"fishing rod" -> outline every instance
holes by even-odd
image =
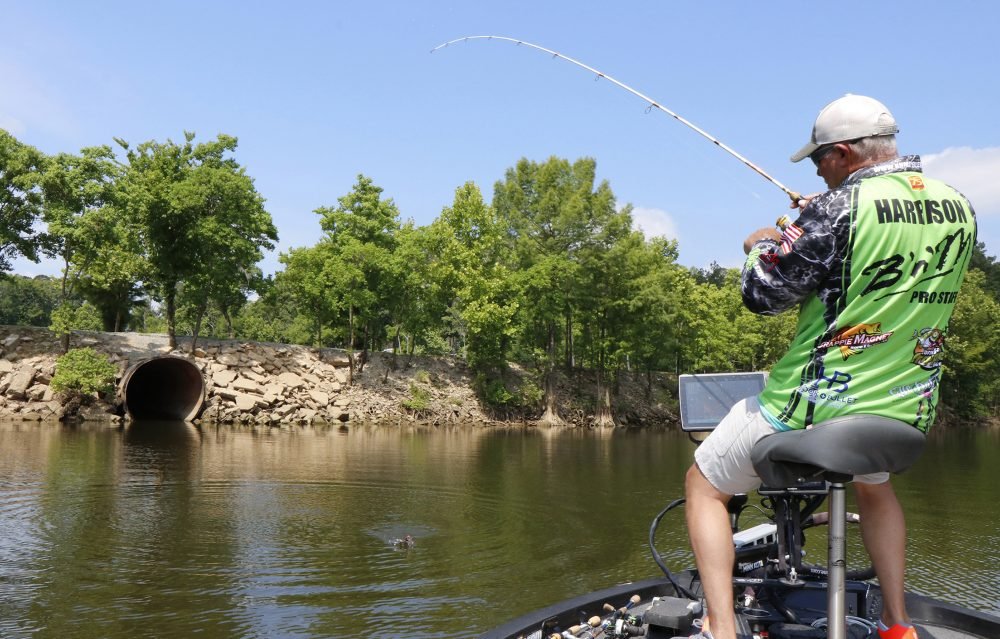
[[[529,47],[549,54],[556,58],[564,60],[608,80],[619,87],[640,98],[649,104],[649,108],[656,108],[690,128],[739,160],[762,177],[783,191],[796,205],[803,195],[790,189],[748,159],[705,131],[653,99],[612,77],[600,71],[577,60],[550,49],[525,41],[503,36],[489,35],[463,37],[446,42],[433,48],[431,53],[459,42],[466,42],[472,40],[499,40]]]

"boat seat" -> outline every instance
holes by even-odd
[[[870,415],[850,415],[821,422],[812,428],[774,433],[759,440],[752,450],[752,463],[764,485],[773,488],[788,488],[819,480],[838,482],[850,481],[853,476],[878,472],[900,472],[911,466],[919,457],[924,447],[925,435],[914,427],[898,420]]]
[[[817,480],[829,482],[829,505],[827,599],[828,639],[847,639],[846,576],[846,514],[845,484],[855,476],[878,472],[901,472],[913,464],[922,453],[925,435],[912,426],[901,421],[869,415],[850,415],[829,420],[815,425],[811,428],[777,433],[764,437],[755,444],[751,452],[752,464],[763,482],[770,487],[791,490]],[[787,582],[791,585],[801,585],[792,569]]]

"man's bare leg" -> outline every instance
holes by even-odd
[[[901,623],[910,624],[910,619],[905,609],[904,592],[906,530],[904,514],[890,482],[880,484],[854,483],[861,519],[862,538],[873,563],[881,589],[883,602],[882,621],[887,626]]]
[[[726,506],[731,496],[718,491],[704,476],[696,464],[691,466],[686,477],[686,501],[685,508],[688,531],[698,570],[707,602],[710,632],[715,639],[736,639],[732,577],[735,554]]]

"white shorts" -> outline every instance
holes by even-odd
[[[761,482],[753,467],[751,453],[754,444],[763,437],[775,433],[775,429],[760,410],[756,397],[748,397],[736,403],[723,420],[695,450],[695,461],[702,473],[715,488],[725,494],[731,495],[748,493],[760,486]],[[881,472],[855,476],[853,481],[870,484],[879,484],[888,481],[890,473]]]

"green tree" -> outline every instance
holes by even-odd
[[[980,270],[984,275],[984,289],[988,291],[995,299],[1000,299],[1000,264],[995,256],[986,254],[986,245],[982,242],[977,242],[975,246],[970,264],[970,268],[974,268]]]
[[[734,365],[733,350],[739,338],[738,329],[733,321],[742,304],[738,284],[738,273],[730,272],[726,276],[728,281],[720,286],[709,282],[697,284],[689,301],[691,311],[688,315],[687,322],[691,333],[691,339],[687,340],[683,349],[683,358],[689,367],[688,372],[722,372],[735,370]]]
[[[69,330],[82,327],[74,323],[77,313],[70,300],[78,295],[79,282],[101,249],[113,240],[110,222],[115,217],[100,213],[112,204],[119,169],[109,146],[83,148],[80,155],[61,153],[50,158],[42,179],[42,189],[44,197],[43,219],[47,226],[46,253],[62,260],[61,294],[59,320],[53,323],[53,329],[60,334],[63,352],[69,349]]]
[[[581,262],[598,263],[614,243],[630,231],[631,219],[629,210],[617,211],[614,196],[607,182],[596,184],[596,162],[588,157],[572,163],[553,157],[541,164],[521,159],[495,187],[493,205],[501,218],[509,221],[513,236],[517,275],[522,296],[521,308],[525,311],[519,322],[527,354],[540,353],[545,403],[544,422],[557,423],[562,421],[556,409],[553,381],[553,374],[561,355],[566,367],[572,367],[574,358],[573,325],[581,306]]]
[[[703,269],[695,268],[690,269],[692,273],[699,284],[711,284],[717,287],[722,287],[731,281],[731,269],[727,269],[714,261],[708,267]]]
[[[90,253],[86,269],[80,272],[78,284],[81,295],[99,310],[102,320],[103,330],[115,332],[133,328],[133,314],[145,303],[146,293],[143,280],[148,267],[142,248],[137,227],[129,222],[129,218],[117,206],[100,208],[93,213],[97,223],[103,226],[105,239],[96,245]]]
[[[397,246],[390,257],[388,271],[380,295],[385,304],[390,339],[395,350],[405,334],[411,355],[418,345],[427,346],[431,332],[440,327],[450,304],[454,299],[457,286],[457,275],[445,257],[448,246],[452,238],[443,231],[442,225],[434,224],[424,227],[416,227],[409,221],[402,225],[397,235]]]
[[[443,238],[439,276],[442,287],[453,292],[453,300],[445,316],[450,335],[473,369],[484,378],[503,374],[516,330],[514,320],[519,307],[518,294],[507,256],[508,224],[498,214],[497,210],[485,202],[479,188],[471,181],[456,189],[452,207],[446,207],[434,223],[436,235]]]
[[[259,278],[256,263],[262,259],[264,249],[272,249],[278,237],[271,218],[264,208],[264,200],[256,190],[253,181],[235,161],[221,156],[207,156],[191,171],[188,179],[178,184],[175,191],[176,205],[183,210],[190,210],[194,221],[193,232],[197,254],[196,268],[185,280],[185,293],[195,312],[192,351],[196,345],[202,319],[211,301],[228,322],[230,310],[243,305]],[[233,138],[218,146],[219,150],[234,151],[237,141]]]
[[[583,255],[585,278],[581,286],[582,302],[581,320],[588,350],[588,360],[596,375],[596,426],[615,426],[612,389],[617,389],[620,371],[630,366],[630,360],[635,351],[633,323],[650,322],[649,318],[637,318],[631,312],[631,305],[638,293],[637,284],[642,273],[638,268],[642,262],[633,258],[645,250],[645,239],[641,232],[629,230],[631,226],[630,207],[625,207]]]
[[[325,278],[333,271],[326,268],[330,246],[322,241],[314,247],[296,248],[280,256],[279,260],[286,268],[275,276],[275,296],[290,300],[297,311],[297,318],[308,324],[310,338],[305,342],[320,346],[326,345],[323,330],[337,318],[338,306],[337,301],[330,292],[334,284]]]
[[[19,256],[38,262],[38,247],[40,239],[33,227],[41,212],[42,198],[39,186],[46,161],[44,155],[33,147],[20,143],[4,129],[0,129],[0,274],[11,271],[11,261]]]
[[[655,237],[643,243],[641,249],[632,252],[626,257],[633,262],[629,270],[636,274],[634,280],[634,291],[628,300],[627,317],[633,319],[625,325],[636,362],[647,374],[646,397],[652,393],[652,371],[671,370],[677,366],[681,344],[683,338],[684,310],[695,284],[689,272],[677,264],[678,254],[677,241]]]
[[[298,308],[298,303],[287,285],[286,271],[280,271],[273,277],[265,277],[256,285],[261,294],[248,302],[233,319],[234,331],[239,338],[258,341],[303,344],[316,343],[313,337],[312,324]]]
[[[321,207],[315,212],[322,217],[320,223],[324,233],[326,282],[330,283],[329,293],[336,301],[337,306],[347,312],[347,346],[352,382],[354,368],[358,363],[353,352],[358,343],[359,328],[362,333],[360,343],[363,349],[360,364],[363,368],[365,352],[373,336],[385,334],[379,323],[384,320],[383,311],[386,307],[386,300],[382,292],[393,289],[391,257],[397,243],[396,235],[400,227],[398,210],[392,200],[381,198],[383,189],[366,176],[360,174],[356,183],[349,193],[339,198],[337,207]]]
[[[273,248],[277,233],[252,180],[235,160],[227,155],[237,148],[237,138],[220,133],[216,140],[194,145],[194,133],[185,132],[185,144],[146,142],[132,150],[126,142],[118,141],[127,150],[128,166],[122,188],[124,208],[134,220],[148,265],[147,280],[164,306],[171,346],[176,347],[176,320],[177,298],[182,282],[191,287],[190,295],[204,300],[203,308],[211,295],[230,295],[261,256],[263,248]]]
[[[696,285],[694,296],[690,298],[694,312],[689,320],[695,331],[695,336],[689,343],[685,355],[693,371],[702,372],[725,372],[766,370],[783,355],[794,334],[798,313],[790,311],[773,316],[757,315],[746,309],[742,301],[740,289],[740,271],[736,269],[724,269],[718,268],[711,277]]]
[[[50,325],[52,312],[58,306],[59,294],[59,283],[45,275],[30,278],[16,275],[0,276],[0,325],[24,325],[46,327]]]
[[[996,365],[996,355],[1000,350],[1000,327],[995,319],[1000,315],[1000,302],[987,291],[988,282],[987,275],[981,270],[973,268],[968,271],[962,286],[948,329],[946,341],[946,357],[943,369],[941,400],[950,411],[962,418],[971,419],[996,414],[1000,401],[1000,377]]]

